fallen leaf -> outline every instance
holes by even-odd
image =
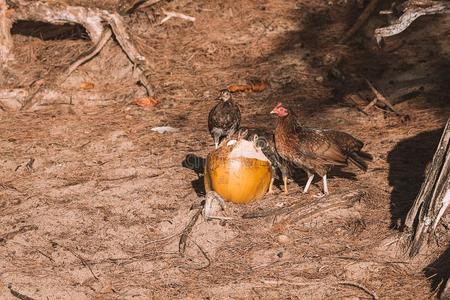
[[[228,90],[233,93],[236,92],[247,92],[252,91],[252,86],[248,84],[244,84],[246,85],[232,85],[228,86]]]
[[[261,92],[265,90],[269,87],[269,85],[267,81],[263,81],[261,82],[257,82],[253,84],[252,84],[251,88],[253,92]]]
[[[145,97],[143,98],[139,98],[134,100],[133,103],[137,105],[137,106],[144,107],[153,107],[155,106],[160,102],[155,99],[151,97]]]
[[[94,89],[95,86],[94,83],[90,82],[82,82],[80,85],[80,89],[83,90],[89,90]]]
[[[267,81],[256,81],[258,82],[253,82],[250,84],[232,85],[228,86],[228,90],[233,93],[238,92],[261,92],[265,90],[269,87],[269,85]]]

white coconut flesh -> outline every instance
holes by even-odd
[[[233,149],[229,155],[230,158],[237,158],[242,157],[254,159],[270,162],[268,159],[261,150],[260,148],[255,147],[254,143],[246,140],[239,140],[241,141],[232,140],[227,143],[227,145],[233,145]]]

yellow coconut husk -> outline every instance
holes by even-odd
[[[234,143],[230,143],[212,151],[207,157],[205,167],[205,189],[207,192],[212,190],[219,194],[224,200],[236,203],[248,203],[256,200],[262,197],[268,190],[272,176],[270,162],[259,149],[255,148],[252,142],[241,140]]]

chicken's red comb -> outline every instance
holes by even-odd
[[[277,108],[282,107],[282,103],[281,102],[277,102],[279,103],[274,107]]]

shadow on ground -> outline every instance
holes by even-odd
[[[430,279],[431,283],[431,287],[433,291],[437,290],[438,294],[442,294],[445,287],[446,283],[450,278],[450,246],[446,251],[439,256],[437,260],[436,260],[425,268],[424,271],[425,276]],[[444,297],[445,299],[449,298]]]
[[[390,166],[388,179],[390,184],[393,188],[391,195],[391,227],[401,229],[403,228],[406,216],[414,201],[419,191],[425,175],[425,171],[427,164],[431,162],[433,156],[440,139],[443,129],[438,129],[421,133],[411,138],[406,139],[398,143],[392,151],[388,155],[387,159]]]
[[[195,180],[191,181],[192,186],[196,193],[199,197],[203,196],[206,194],[204,184],[204,173],[205,159],[201,157],[194,154],[187,154],[185,158],[182,163],[182,167],[192,170],[197,174],[198,178]]]

